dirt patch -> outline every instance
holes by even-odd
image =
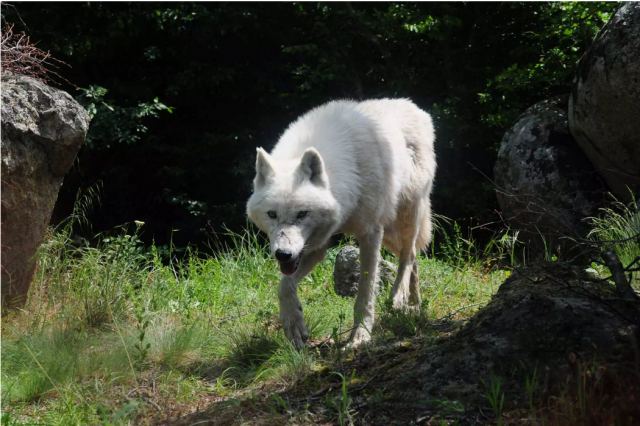
[[[577,268],[559,264],[551,264],[520,269],[504,282],[489,304],[463,325],[452,331],[444,324],[430,324],[429,337],[378,343],[309,375],[297,383],[285,388],[267,385],[246,396],[214,403],[204,409],[188,415],[164,420],[161,424],[227,424],[338,423],[340,418],[360,424],[436,424],[442,423],[483,424],[494,422],[499,416],[503,423],[535,423],[542,416],[551,424],[637,424],[640,420],[640,300],[630,301],[619,299],[608,282],[594,279]]]

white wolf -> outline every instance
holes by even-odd
[[[399,268],[392,291],[393,307],[397,309],[411,309],[421,305],[415,253],[430,244],[432,230],[430,197],[435,173],[434,132],[430,116],[407,99],[380,99],[361,102],[347,101],[333,101],[313,109],[292,123],[284,133],[270,154],[258,147],[253,193],[247,203],[247,215],[258,227],[269,235],[271,251],[279,263],[282,274],[279,290],[280,316],[286,336],[298,347],[302,347],[308,336],[297,291],[298,282],[324,257],[330,237],[337,233],[349,233],[355,235],[361,247],[361,275],[354,311],[354,328],[351,333],[350,346],[356,346],[369,340],[373,325],[379,253],[382,243],[399,258]]]

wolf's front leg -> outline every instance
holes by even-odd
[[[303,347],[305,342],[308,338],[308,332],[304,320],[302,307],[299,299],[297,295],[297,288],[299,281],[310,272],[316,264],[324,258],[326,250],[325,248],[308,253],[304,253],[297,270],[293,275],[289,276],[283,275],[280,282],[279,293],[280,313],[280,317],[284,330],[285,334],[295,347],[299,349]]]
[[[375,317],[375,304],[378,267],[381,246],[383,234],[383,229],[379,227],[367,234],[359,237],[360,247],[361,272],[357,296],[354,308],[354,327],[350,338],[349,347],[356,347],[370,340]]]
[[[292,342],[296,348],[302,348],[308,337],[308,332],[305,326],[301,304],[297,295],[297,281],[291,277],[283,276],[280,282],[279,293],[280,317],[286,337]]]

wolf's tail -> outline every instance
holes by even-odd
[[[426,249],[431,242],[432,238],[432,221],[431,208],[429,204],[424,210],[423,214],[418,223],[421,223],[416,240],[416,251],[418,252]]]

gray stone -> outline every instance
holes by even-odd
[[[35,267],[34,255],[44,236],[64,176],[71,166],[86,135],[90,119],[85,110],[66,92],[58,90],[30,77],[7,74],[2,75],[1,151],[2,155],[2,199],[1,203],[2,219],[2,293],[3,305],[19,305],[25,301]]]
[[[640,299],[628,302],[619,299],[612,286],[603,284],[600,280],[592,281],[579,268],[562,263],[539,264],[517,270],[502,284],[487,306],[483,308],[449,339],[437,344],[424,346],[424,357],[417,356],[419,365],[412,369],[408,365],[403,369],[415,377],[425,378],[423,391],[429,395],[441,394],[443,385],[453,382],[457,385],[451,388],[455,398],[470,402],[475,398],[481,402],[482,381],[493,375],[505,377],[515,371],[547,371],[548,390],[566,389],[566,379],[575,366],[567,362],[567,355],[572,354],[588,363],[596,359],[604,365],[608,362],[623,370],[629,371],[625,363],[634,359],[633,342],[640,332]],[[518,388],[524,385],[519,375],[510,385]]]
[[[510,226],[521,231],[520,239],[526,241],[533,254],[541,254],[543,247],[551,245],[562,253],[563,245],[574,246],[563,237],[582,237],[587,230],[584,218],[595,215],[602,204],[606,188],[605,184],[569,133],[567,124],[566,97],[557,97],[536,104],[527,110],[507,133],[502,140],[494,170],[497,197],[504,218]]]
[[[353,246],[347,245],[340,251],[336,257],[333,276],[334,278],[334,288],[337,294],[347,297],[354,296],[357,292],[360,275],[360,270],[359,249]],[[381,259],[379,266],[379,281],[384,287],[392,284],[395,278],[396,268],[391,262]]]
[[[599,33],[590,47],[579,62],[569,104],[569,125],[572,134],[585,153],[605,180],[613,193],[622,200],[629,201],[630,197],[628,186],[636,195],[640,189],[640,3],[629,2],[623,4]]]

